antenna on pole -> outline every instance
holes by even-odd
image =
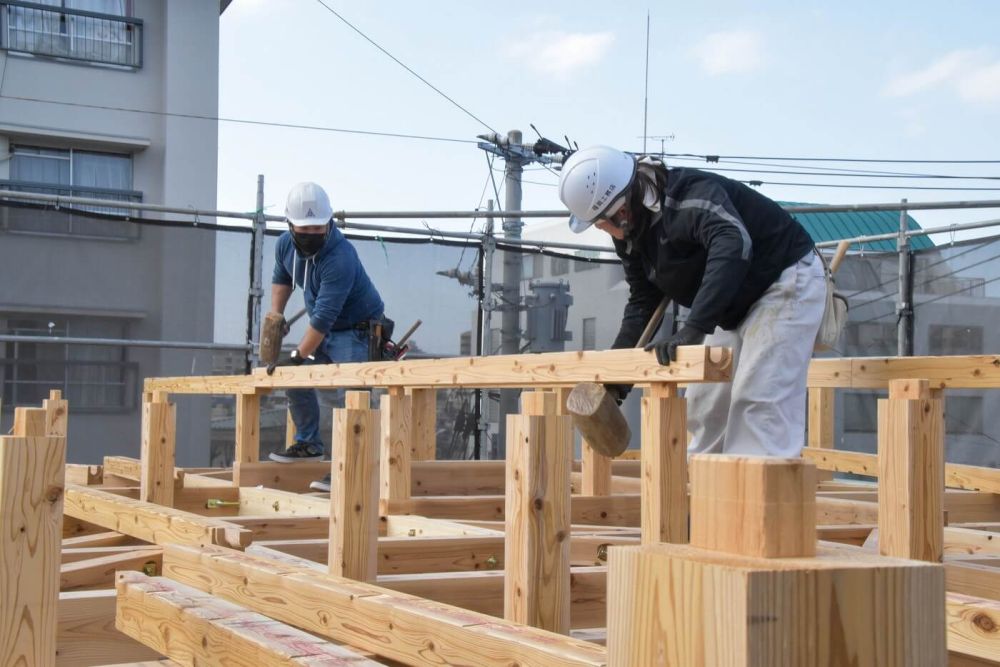
[[[648,105],[648,85],[649,63],[649,49],[650,27],[650,13],[647,8],[646,52],[645,61],[644,107],[643,126],[643,153],[647,153],[647,137]]]

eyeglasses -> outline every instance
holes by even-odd
[[[626,196],[621,196],[616,202],[612,204],[604,214],[597,220],[602,220],[607,222],[619,228],[624,223],[628,222],[628,209],[625,205]]]

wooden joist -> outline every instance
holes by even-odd
[[[124,572],[118,575],[116,627],[125,634],[182,664],[228,667],[244,667],[308,665],[339,665],[355,667],[381,665],[352,651],[195,589],[164,578],[152,578],[138,573]]]
[[[581,382],[626,382],[641,385],[658,382],[712,382],[729,381],[731,373],[731,354],[727,348],[692,346],[678,349],[678,360],[667,366],[658,365],[653,354],[638,349],[510,355],[352,364],[312,365],[308,367],[278,367],[271,376],[262,368],[247,376],[219,376],[147,378],[144,391],[164,391],[172,393],[223,394],[254,393],[260,389],[309,387],[324,388],[349,387],[546,387],[575,385]]]
[[[553,633],[503,621],[496,618],[366,584],[286,564],[280,564],[227,549],[170,546],[165,549],[164,575],[306,631],[417,667],[438,667],[443,664],[466,664],[487,667],[519,664],[558,667],[606,666],[606,649]]]
[[[154,544],[218,544],[242,549],[252,540],[252,531],[218,519],[209,518],[178,510],[118,496],[95,489],[77,486],[68,486],[65,496],[65,514]]]
[[[60,569],[60,591],[88,590],[113,587],[115,579],[115,572],[119,570],[128,570],[160,572],[162,567],[162,549],[158,547],[130,548],[125,551],[63,564]]]

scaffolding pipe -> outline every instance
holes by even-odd
[[[6,334],[0,334],[0,342],[44,344],[85,345],[148,348],[191,349],[229,351],[237,351],[244,352],[249,350],[250,346],[246,344],[235,344],[204,342],[143,340],[79,337],[41,336]]]
[[[944,227],[926,228],[915,230],[906,230],[905,235],[908,238],[919,236],[928,236],[936,234],[945,234],[996,226],[1000,226],[1000,219],[992,219],[992,220],[968,223],[962,223],[950,225]],[[896,240],[899,236],[899,232],[892,232],[883,234],[855,237],[847,239],[852,245],[885,240]],[[815,243],[817,248],[835,248],[841,241],[840,239]]]

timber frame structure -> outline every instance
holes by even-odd
[[[364,665],[987,665],[1000,659],[1000,470],[945,464],[943,418],[947,389],[1000,389],[1000,357],[925,357],[815,360],[809,378],[809,442],[801,460],[687,455],[686,402],[677,389],[687,383],[728,381],[731,355],[724,348],[682,347],[679,363],[661,368],[647,352],[628,350],[282,368],[273,375],[147,379],[144,387],[140,459],[107,456],[101,465],[65,465],[70,407],[57,391],[40,407],[17,407],[13,435],[0,436],[0,665]],[[281,464],[259,461],[259,397],[275,388],[348,387],[345,408],[334,410],[333,462]],[[507,461],[434,461],[434,391],[446,387],[522,387],[521,413],[507,416]],[[640,460],[605,459],[583,444],[581,461],[572,461],[572,424],[563,407],[570,388],[578,382],[633,383],[643,388]],[[233,469],[176,468],[174,457],[176,410],[171,393],[224,394],[236,396],[236,454]],[[833,449],[834,391],[850,387],[881,389],[877,456]],[[328,470],[334,479],[331,494],[308,493],[308,483]],[[830,471],[854,472],[879,479],[879,483],[830,479]],[[369,389],[385,390],[374,410]]]

